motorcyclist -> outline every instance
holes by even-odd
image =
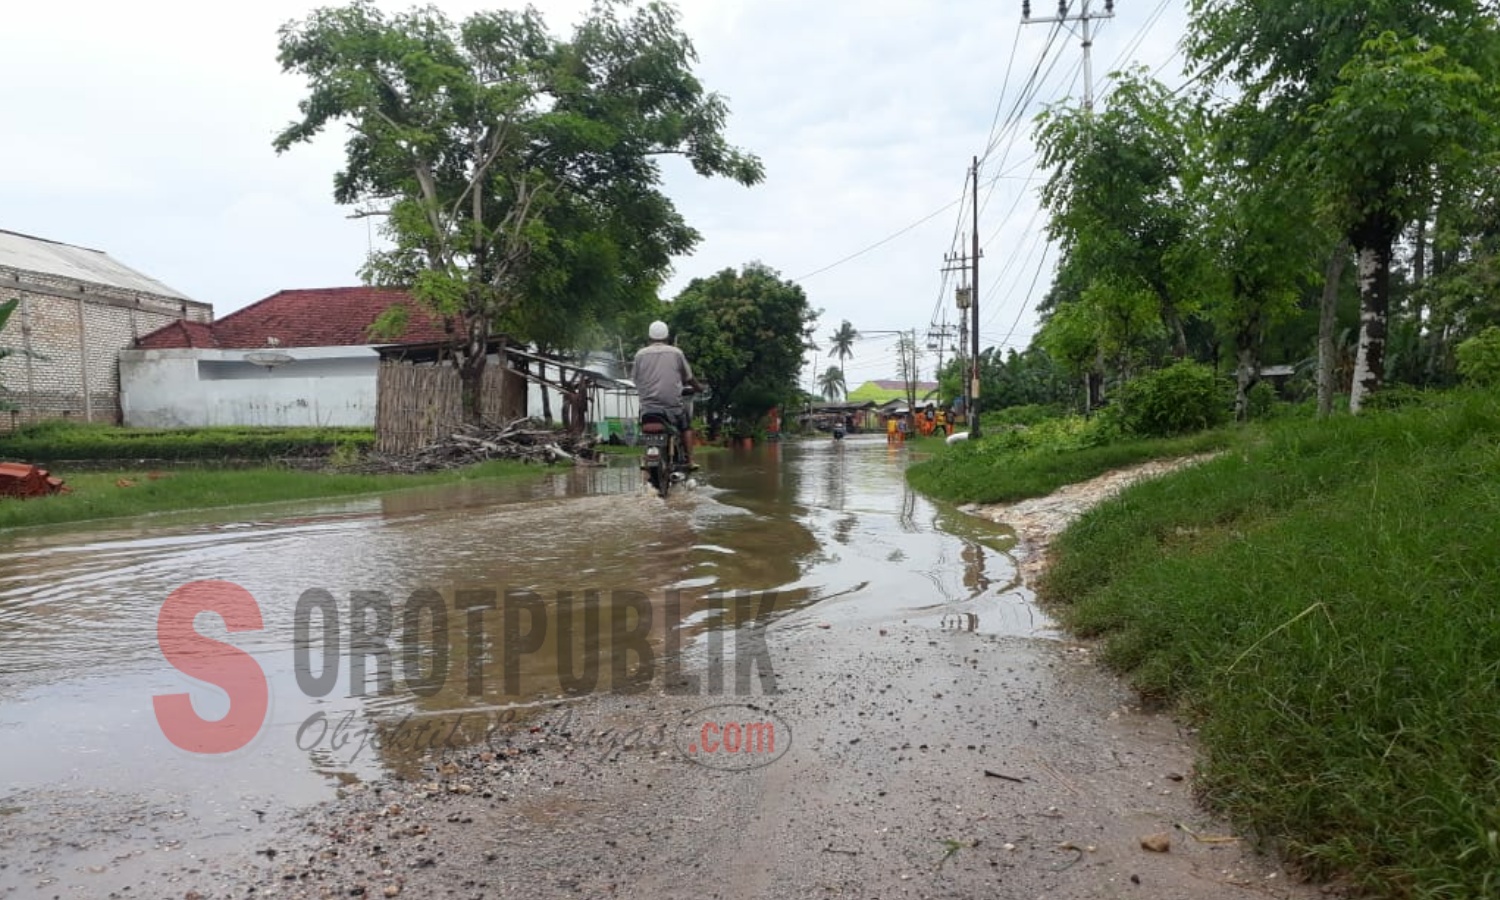
[[[648,335],[650,343],[638,351],[634,358],[632,373],[639,399],[639,411],[641,415],[652,413],[662,415],[680,432],[684,457],[690,470],[698,468],[692,460],[693,434],[683,399],[683,388],[689,386],[698,392],[704,388],[696,378],[684,354],[677,348],[667,343],[669,329],[665,322],[657,320],[649,326]]]

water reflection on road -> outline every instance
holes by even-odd
[[[48,822],[54,830],[73,807],[84,830],[108,807],[150,823],[150,810],[172,810],[231,837],[245,810],[300,804],[326,796],[332,784],[412,761],[417,749],[313,740],[311,721],[385,727],[413,713],[496,709],[663,679],[663,658],[704,652],[703,636],[756,621],[772,634],[839,618],[877,623],[901,619],[931,626],[1050,638],[1056,633],[1016,580],[1007,531],[918,497],[902,477],[910,452],[879,439],[847,438],[703,454],[705,484],[663,501],[641,490],[632,458],[617,458],[609,468],[570,470],[531,485],[462,485],[362,499],[151,517],[120,524],[14,532],[0,543],[0,839]],[[226,580],[248,589],[260,607],[264,628],[230,634],[216,615],[200,614],[197,631],[251,653],[270,685],[268,724],[248,747],[219,758],[186,753],[167,742],[153,712],[153,695],[188,692],[202,718],[218,719],[230,706],[223,690],[188,678],[164,661],[156,621],[165,598],[185,583]],[[304,669],[338,676],[314,697],[296,671],[297,610],[324,596],[337,612],[303,616]],[[348,654],[356,628],[379,632],[381,610],[390,614],[385,657]],[[420,615],[407,615],[422,597],[435,598]],[[337,654],[323,654],[324,638],[336,635]]]

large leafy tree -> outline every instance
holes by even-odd
[[[1047,315],[1032,344],[1059,364],[1068,373],[1078,378],[1086,412],[1101,402],[1104,351],[1103,317],[1099,310],[1087,304],[1079,297],[1059,304]]]
[[[1421,285],[1421,294],[1431,312],[1437,340],[1443,345],[1470,336],[1489,326],[1500,324],[1500,166],[1483,183],[1450,192],[1443,198],[1441,217],[1436,227],[1430,277]]]
[[[1197,296],[1184,288],[1182,273],[1192,265],[1183,255],[1189,246],[1190,211],[1180,183],[1187,160],[1188,104],[1139,69],[1122,74],[1102,113],[1065,103],[1050,108],[1040,116],[1037,137],[1042,166],[1052,171],[1040,195],[1050,215],[1049,236],[1059,241],[1067,269],[1110,280],[1109,296],[1135,298],[1142,290],[1154,299],[1174,353],[1179,357],[1188,355],[1185,321],[1196,311]],[[1088,284],[1079,284],[1079,293],[1086,293]]]
[[[1245,120],[1244,111],[1232,107],[1211,116],[1203,133],[1214,135],[1202,153],[1194,156],[1199,165],[1187,180],[1189,196],[1199,219],[1195,230],[1203,250],[1195,256],[1202,265],[1194,279],[1206,297],[1206,311],[1223,343],[1233,349],[1236,378],[1236,417],[1243,421],[1249,414],[1248,391],[1259,378],[1263,348],[1271,331],[1296,316],[1305,288],[1317,279],[1320,249],[1332,241],[1316,226],[1305,178],[1284,153],[1266,152],[1260,141],[1264,125],[1257,119]]]
[[[716,435],[726,420],[732,419],[741,429],[749,429],[773,408],[797,396],[804,351],[811,338],[815,315],[802,288],[761,263],[749,263],[738,272],[728,268],[711,277],[692,280],[670,305],[666,318],[676,342],[710,392],[703,403],[711,433]]]
[[[698,173],[754,184],[764,176],[759,160],[730,145],[722,134],[728,111],[722,97],[705,91],[690,69],[696,55],[671,8],[655,1],[636,10],[623,0],[599,0],[568,41],[554,39],[535,10],[480,12],[456,24],[430,5],[388,18],[371,0],[355,0],[346,6],[321,9],[279,33],[282,70],[306,77],[310,92],[300,105],[302,117],[276,136],[278,153],[312,139],[335,121],[349,127],[345,167],[335,178],[334,200],[382,217],[389,248],[373,253],[363,273],[369,281],[406,287],[447,322],[463,384],[466,417],[478,419],[487,350],[497,326],[538,335],[555,344],[577,338],[577,325],[652,297],[673,256],[690,250],[699,238],[660,190],[659,155],[684,155]]]
[[[1493,125],[1496,31],[1492,5],[1478,0],[1414,3],[1397,0],[1192,0],[1187,56],[1209,79],[1228,77],[1240,89],[1242,106],[1275,126],[1268,130],[1290,154],[1300,156],[1330,223],[1349,240],[1357,254],[1362,315],[1351,410],[1383,382],[1393,243],[1409,222],[1425,213],[1436,171],[1453,178],[1496,143]]]
[[[1021,351],[1003,351],[997,347],[986,348],[980,355],[981,395],[988,398],[987,408],[996,411],[1018,406],[1062,406],[1076,402],[1079,394],[1078,385],[1070,372],[1056,362],[1038,344]],[[939,373],[941,403],[949,403],[961,393],[966,363],[960,358],[945,364]]]

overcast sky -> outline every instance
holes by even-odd
[[[1042,23],[1022,24],[1019,0],[680,0],[684,28],[699,49],[699,79],[729,100],[729,139],[765,160],[767,180],[754,188],[698,178],[684,168],[668,169],[665,188],[704,239],[694,255],[679,260],[664,295],[671,297],[690,279],[758,259],[803,285],[820,316],[820,340],[846,319],[865,331],[917,329],[923,336],[945,311],[956,329],[951,283],[943,290],[943,254],[969,235],[969,213],[957,204],[972,157],[980,155],[981,331],[983,345],[1026,346],[1035,328],[1034,304],[1047,290],[1054,261],[1041,235],[1030,123],[1043,104],[1083,95],[1080,37]],[[331,199],[331,178],[342,162],[342,133],[277,157],[270,140],[293,118],[306,86],[275,63],[277,28],[322,4],[306,0],[261,0],[241,4],[140,0],[6,4],[6,50],[0,57],[0,228],[99,249],[226,315],[282,289],[353,285],[369,244],[368,222],[351,220]],[[1182,0],[1117,0],[1114,18],[1097,21],[1092,63],[1096,97],[1108,91],[1108,73],[1128,61],[1148,66],[1170,85],[1181,81]],[[848,364],[848,386],[896,374],[893,337],[871,334]],[[581,0],[537,1],[553,32],[566,35],[587,4]],[[479,8],[522,5],[505,0],[437,0],[455,20]],[[1034,0],[1033,16],[1056,15],[1055,2]],[[404,0],[381,0],[391,12],[414,5]],[[1038,71],[1034,98],[1022,91]]]

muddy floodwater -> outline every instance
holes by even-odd
[[[780,444],[702,455],[702,482],[663,501],[641,490],[633,457],[614,457],[606,468],[561,470],[536,483],[420,490],[364,499],[254,507],[15,533],[0,537],[0,894],[84,896],[122,882],[164,852],[204,856],[244,847],[245,836],[263,816],[326,800],[338,787],[415,767],[432,739],[394,740],[439,717],[448,743],[482,740],[488,727],[550,701],[657,685],[721,659],[721,678],[693,682],[706,697],[778,663],[753,641],[758,629],[796,630],[897,620],[928,628],[1052,641],[1059,635],[1016,578],[1008,530],[930,503],[905,485],[909,450],[865,437]],[[232,752],[201,753],[175,745],[164,732],[185,717],[153,699],[186,694],[203,722],[225,719],[242,684],[223,673],[262,673],[266,708],[251,734],[229,735]],[[193,641],[158,619],[169,597],[198,582],[227,582],[246,591],[261,621],[233,631],[213,612],[190,613]],[[249,655],[255,666],[236,668],[226,645]],[[736,666],[746,656],[758,666],[742,676]],[[209,663],[190,678],[194,655]]]

